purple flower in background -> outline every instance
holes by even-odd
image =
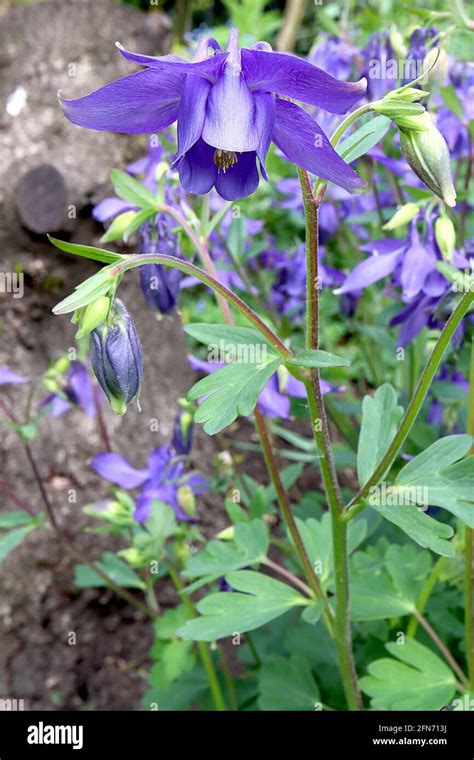
[[[349,43],[335,36],[331,36],[324,33],[320,33],[308,56],[308,61],[314,65],[324,70],[337,79],[346,81],[351,76],[354,63],[358,54],[357,49]]]
[[[65,114],[71,122],[87,128],[126,133],[149,133],[159,131],[178,121],[178,151],[175,161],[185,191],[199,194],[208,193],[214,185],[218,193],[227,200],[234,200],[253,193],[259,182],[257,159],[263,176],[267,179],[264,163],[272,139],[288,159],[309,171],[355,192],[364,186],[362,180],[338,155],[321,129],[308,113],[285,98],[290,98],[336,113],[345,113],[366,92],[365,80],[354,83],[340,82],[307,61],[285,53],[274,53],[267,42],[256,43],[251,49],[239,49],[237,29],[230,29],[227,52],[222,52],[217,42],[209,37],[199,42],[193,61],[187,62],[175,56],[154,57],[130,52],[119,46],[120,52],[129,60],[146,66],[144,70],[123,78],[79,99],[71,100],[60,99]]]
[[[58,378],[57,374],[52,378],[53,384],[58,386],[56,390],[47,395],[40,404],[40,408],[48,407],[49,413],[54,417],[58,417],[68,411],[75,406],[80,407],[88,416],[92,417],[96,415],[96,404],[94,398],[94,387],[87,368],[81,361],[77,360],[71,363],[66,375]],[[48,376],[44,382],[48,383]]]
[[[24,383],[28,381],[25,377],[19,375],[5,366],[0,367],[0,385],[13,384],[20,384]]]
[[[144,523],[150,516],[154,500],[159,500],[171,506],[179,519],[189,521],[193,520],[181,507],[179,501],[179,489],[184,486],[190,487],[195,495],[199,494],[207,490],[208,486],[206,479],[198,473],[185,473],[186,464],[181,458],[177,457],[173,446],[168,443],[150,452],[146,469],[137,469],[130,465],[126,459],[115,453],[105,452],[95,455],[91,461],[91,468],[102,477],[120,487],[129,490],[141,488],[140,494],[136,502],[134,517],[137,522]]]
[[[390,40],[390,36],[388,32],[375,32],[370,37],[366,46],[361,50],[361,54],[364,60],[363,75],[367,78],[367,94],[370,100],[379,99],[389,90],[394,88],[397,78],[397,59],[393,52]]]
[[[390,238],[374,241],[360,247],[362,251],[370,251],[372,255],[356,266],[343,283],[335,292],[341,294],[357,291],[391,275],[395,284],[401,286],[404,299],[410,300],[422,293],[428,297],[439,298],[446,290],[448,284],[446,278],[437,270],[437,263],[443,259],[434,237],[433,218],[421,214],[410,222],[407,239]],[[451,263],[458,268],[468,267],[469,263],[462,253],[455,252]],[[425,225],[424,237],[419,234],[418,223],[422,219]]]
[[[182,272],[174,268],[170,269],[155,263],[140,266],[140,284],[148,305],[155,311],[164,314],[171,312],[177,303],[182,277]],[[177,237],[173,230],[173,223],[168,215],[158,214],[153,225],[149,223],[140,228],[140,253],[158,253],[171,255],[176,257],[178,253],[178,242]]]

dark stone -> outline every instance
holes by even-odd
[[[16,202],[18,211],[23,225],[32,232],[39,234],[58,231],[63,228],[65,219],[67,200],[67,193],[64,180],[60,172],[52,166],[47,164],[36,167],[27,172],[21,179],[18,186]]]

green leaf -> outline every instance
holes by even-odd
[[[199,618],[189,621],[176,632],[185,640],[196,640],[213,641],[237,633],[243,633],[253,630],[278,617],[289,610],[298,606],[306,606],[310,601],[288,586],[266,575],[248,570],[239,570],[226,574],[226,582],[237,591],[210,594],[198,603],[197,608],[201,614]]]
[[[158,210],[156,200],[152,193],[139,182],[126,172],[119,170],[113,170],[110,176],[115,189],[116,194],[121,198],[130,201],[140,208],[152,208],[156,211]]]
[[[165,643],[161,642],[159,661],[153,666],[150,676],[150,683],[151,687],[164,688],[168,687],[185,673],[193,669],[196,663],[196,657],[193,648],[193,642],[177,639]]]
[[[130,222],[124,231],[123,236],[124,241],[127,242],[148,220],[156,215],[156,209],[146,209],[137,213],[135,216]],[[147,253],[144,250],[143,253]]]
[[[379,115],[371,119],[357,129],[336,148],[340,156],[348,163],[350,163],[364,155],[382,139],[387,132],[391,125],[391,120],[384,116]]]
[[[201,403],[195,415],[195,422],[204,423],[204,430],[210,435],[218,433],[234,421],[239,415],[246,416],[250,415],[255,407],[258,397],[272,375],[279,367],[281,359],[273,354],[268,354],[265,361],[260,364],[252,363],[231,363],[199,381],[193,387],[188,394],[188,400],[195,400],[207,396]]]
[[[421,510],[415,505],[399,503],[392,507],[387,505],[381,506],[376,506],[369,500],[370,506],[380,515],[398,527],[413,540],[423,548],[427,548],[438,554],[449,557],[455,556],[455,550],[449,539],[453,536],[454,532],[451,526],[439,522]]]
[[[378,388],[373,396],[365,396],[362,405],[362,421],[358,444],[357,459],[357,467],[359,483],[363,487],[373,473],[389,446],[396,432],[398,424],[403,413],[403,408],[397,405],[397,393],[390,384],[386,383]]]
[[[36,523],[34,524],[27,525],[17,528],[6,533],[0,537],[0,562],[4,560],[7,555],[17,547],[32,530],[36,527]]]
[[[464,115],[464,110],[462,105],[454,88],[451,84],[450,86],[441,87],[440,92],[444,102],[450,111],[458,117],[462,122]]]
[[[235,525],[233,541],[214,540],[207,544],[205,548],[190,558],[185,571],[186,576],[192,578],[202,578],[204,583],[194,584],[190,587],[193,591],[201,585],[209,583],[231,571],[240,569],[260,562],[265,558],[268,551],[269,543],[268,530],[263,520],[253,520],[249,522],[240,522]]]
[[[363,552],[356,552],[351,561],[350,596],[353,621],[379,620],[412,614],[415,608],[418,597],[429,573],[431,565],[431,559],[428,552],[421,552],[412,545],[395,545],[390,546],[382,558],[376,548],[372,547]]]
[[[347,360],[328,352],[320,350],[306,350],[299,353],[292,359],[285,361],[285,364],[292,366],[312,368],[322,368],[331,367],[350,366],[350,361]]]
[[[70,243],[56,239],[48,234],[49,241],[56,247],[62,251],[90,259],[109,264],[121,261],[126,257],[117,253],[110,251],[93,247]]]
[[[260,709],[264,711],[271,711],[275,710],[290,711],[315,710],[320,698],[319,688],[312,674],[311,668],[306,659],[299,654],[294,654],[289,658],[277,656],[272,656],[265,661],[259,673],[259,686],[260,696],[258,701]]]
[[[77,286],[72,294],[58,304],[53,309],[53,313],[57,315],[65,314],[74,311],[87,305],[98,298],[108,293],[113,286],[116,279],[116,275],[114,271],[115,264],[110,264]]]
[[[37,523],[38,518],[31,515],[25,511],[21,510],[13,511],[0,514],[0,530],[9,529],[27,525],[33,522]]]
[[[310,561],[313,566],[323,588],[325,589],[332,584],[334,575],[332,541],[331,516],[327,511],[320,520],[310,518],[304,521],[296,518],[297,525]],[[367,532],[367,522],[363,519],[355,519],[348,524],[348,552],[352,553],[365,539]]]
[[[405,465],[395,479],[395,488],[402,492],[405,498],[414,504],[436,506],[446,509],[469,526],[474,528],[474,456],[465,456],[470,452],[473,438],[468,435],[451,435],[437,441]]]
[[[104,234],[101,238],[101,242],[104,243],[122,239],[125,231],[130,224],[137,215],[136,211],[131,210],[120,214],[114,218],[112,222]]]
[[[423,710],[439,710],[451,700],[456,690],[455,676],[446,664],[428,648],[411,638],[407,638],[404,644],[388,643],[385,648],[397,659],[383,658],[370,664],[368,668],[369,675],[363,677],[360,681],[360,688],[371,697],[371,708],[377,710],[398,710],[402,711]]]
[[[295,463],[283,468],[280,472],[280,478],[285,490],[288,491],[298,480],[303,470],[304,465],[301,463]],[[276,501],[277,497],[276,490],[273,484],[269,484],[264,490],[265,498],[266,502]]]
[[[97,566],[105,573],[117,584],[125,588],[134,588],[145,590],[146,586],[144,582],[140,577],[129,565],[114,554],[110,552],[105,552]],[[99,587],[107,587],[107,583],[87,565],[81,564],[74,567],[75,585],[80,588]]]

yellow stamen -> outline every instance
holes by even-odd
[[[214,155],[214,162],[218,168],[219,173],[222,170],[225,175],[227,170],[235,165],[238,161],[236,153],[232,151],[227,151],[219,149],[216,149]]]

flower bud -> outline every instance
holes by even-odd
[[[110,305],[110,299],[106,296],[102,296],[87,305],[81,317],[81,322],[79,330],[76,334],[76,338],[79,339],[91,332],[103,322],[107,316]]]
[[[192,445],[193,425],[193,415],[188,409],[183,409],[178,412],[174,422],[172,445],[177,455],[189,455]]]
[[[143,362],[142,351],[131,316],[121,301],[117,299],[112,308],[112,313],[108,323],[104,322],[91,333],[90,358],[94,372],[114,411],[123,416],[129,403],[138,396],[142,377]]]
[[[428,113],[426,112],[418,116],[409,117],[415,124],[415,128],[400,128],[400,142],[402,151],[409,165],[422,182],[450,207],[456,206],[456,192],[452,181],[448,148],[444,139]],[[423,131],[418,131],[421,125]]]
[[[194,494],[192,488],[188,485],[181,485],[177,490],[177,496],[178,504],[181,508],[187,515],[191,517],[195,517],[197,513],[196,506],[196,502]]]
[[[451,260],[454,253],[456,239],[456,235],[453,223],[447,216],[440,216],[435,223],[435,238],[443,256],[447,261]]]
[[[185,568],[189,561],[191,554],[189,547],[184,540],[177,540],[174,544],[172,549],[174,558],[179,569]]]
[[[389,231],[393,230],[410,222],[420,211],[419,206],[415,203],[410,202],[400,206],[388,222],[384,224],[382,229]]]

